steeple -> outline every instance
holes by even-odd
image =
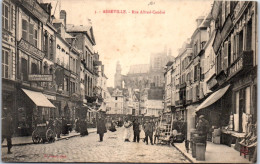
[[[116,74],[121,74],[121,66],[119,61],[117,61],[116,72]]]
[[[117,88],[122,88],[122,79],[121,70],[121,66],[119,62],[120,61],[117,61],[116,70],[114,82],[114,87]]]

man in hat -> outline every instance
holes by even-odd
[[[98,113],[97,128],[97,135],[98,133],[100,138],[99,142],[102,142],[103,140],[104,133],[106,133],[107,132],[105,124],[105,119],[104,115],[100,112],[101,113]]]
[[[133,122],[133,128],[134,134],[134,138],[133,142],[137,142],[136,141],[139,143],[140,137],[140,124],[137,118],[135,118]]]
[[[151,145],[153,145],[153,136],[154,128],[152,120],[148,121],[150,120],[146,120],[145,124],[144,125],[145,139],[146,144],[148,145],[148,136],[150,139]]]
[[[199,116],[199,120],[197,126],[197,130],[199,134],[199,135],[203,137],[203,144],[204,142],[206,147],[207,142],[206,142],[207,140],[207,134],[209,130],[209,122],[206,120],[204,115],[200,115],[202,116]]]
[[[11,140],[13,133],[12,119],[11,114],[6,107],[3,108],[2,121],[2,144],[5,138],[7,140],[8,154],[12,154],[11,150],[12,144],[12,140]]]

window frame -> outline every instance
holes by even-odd
[[[9,55],[10,57],[9,52],[11,52],[5,49],[2,49],[2,78],[9,78],[9,74],[10,76],[9,71]]]
[[[2,5],[2,28],[6,30],[9,30],[10,28],[10,21],[11,23],[10,19],[11,15],[10,14],[10,4],[7,4],[3,2]],[[6,9],[8,9],[7,13],[6,11]],[[7,22],[7,26],[6,24]],[[7,17],[6,15],[7,14]]]

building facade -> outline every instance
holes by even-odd
[[[84,100],[91,98],[92,103],[96,98],[94,93],[94,89],[97,84],[98,70],[94,65],[94,56],[93,47],[95,43],[92,26],[88,28],[89,32],[77,30],[69,31],[67,26],[66,11],[62,10],[58,19],[51,15],[52,11],[52,7],[50,3],[40,3],[36,0],[20,0],[16,1],[10,0],[5,0],[2,4],[3,9],[2,16],[3,21],[2,32],[2,80],[3,84],[2,97],[3,107],[7,107],[12,114],[14,122],[15,135],[31,135],[37,124],[52,119],[64,117],[69,122],[73,123],[77,115],[77,111],[82,108]],[[84,82],[83,89],[80,83]],[[102,87],[105,91],[105,86]],[[84,74],[82,79],[82,73]]]
[[[169,68],[165,71],[166,86],[165,87],[165,111],[169,110],[169,86],[172,85],[172,92],[171,99],[174,101],[172,113],[176,119],[184,119],[187,123],[187,140],[190,140],[190,134],[191,130],[196,128],[197,119],[199,115],[204,115],[209,122],[211,127],[221,128],[223,134],[237,138],[246,135],[249,121],[254,125],[256,124],[256,112],[257,104],[256,100],[257,80],[257,42],[257,11],[255,2],[242,2],[220,1],[215,1],[210,12],[204,17],[197,18],[197,27],[192,35],[189,43],[182,47],[182,49],[171,65],[165,65]],[[172,67],[172,79],[169,83],[169,75]],[[184,112],[179,112],[180,109],[184,108]],[[220,142],[223,144],[229,144],[224,141]]]

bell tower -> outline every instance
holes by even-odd
[[[121,66],[119,62],[120,61],[117,61],[116,70],[115,76],[114,81],[115,79],[114,83],[114,87],[117,88],[122,88],[122,79],[121,70],[122,72]]]

